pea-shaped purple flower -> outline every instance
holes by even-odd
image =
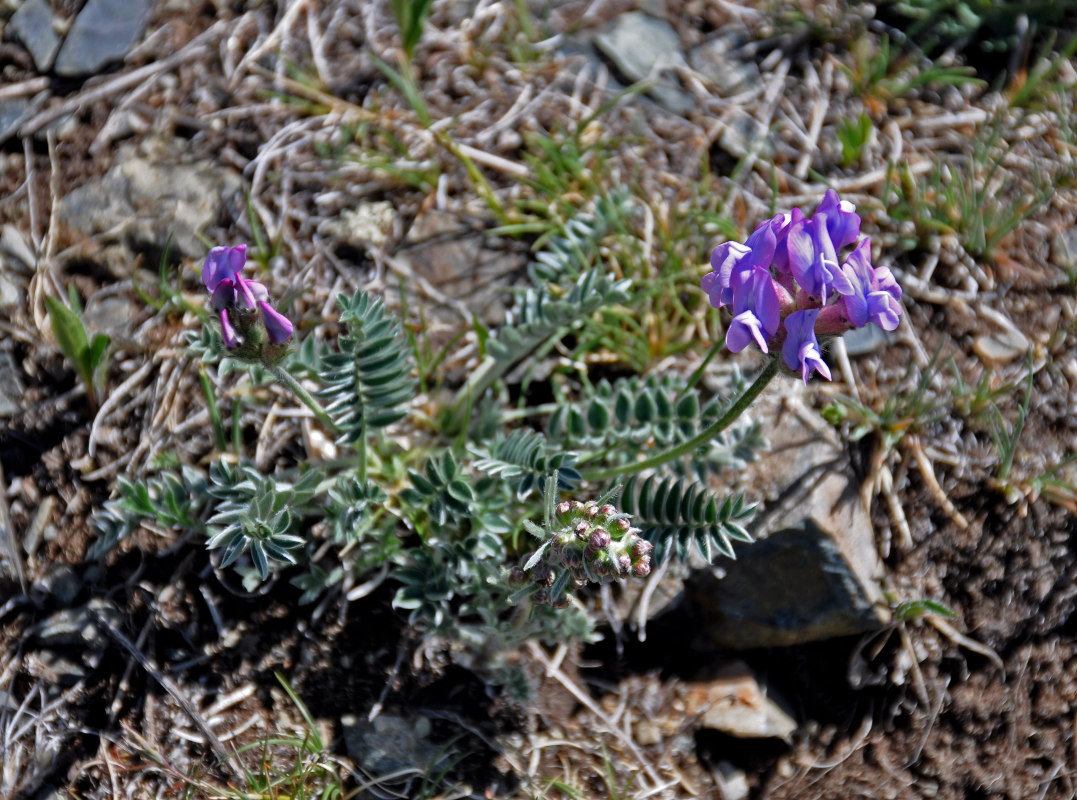
[[[229,349],[236,349],[244,338],[248,337],[259,316],[271,343],[275,345],[282,344],[292,337],[294,330],[293,324],[269,304],[269,293],[264,284],[256,280],[245,279],[241,273],[246,262],[246,244],[233,247],[218,246],[211,249],[202,269],[202,281],[211,295],[211,301],[220,318],[224,342]]]

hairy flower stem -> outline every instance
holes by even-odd
[[[269,365],[268,368],[279,381],[290,389],[314,414],[316,418],[332,431],[338,432],[339,430],[329,415],[321,405],[302,385],[297,379],[284,369],[277,365]]]
[[[756,379],[732,405],[725,414],[693,438],[671,449],[641,461],[584,473],[584,479],[593,482],[607,479],[631,472],[637,472],[658,467],[692,452],[711,441],[744,413],[778,372],[780,365],[780,358],[772,354],[763,370]]]

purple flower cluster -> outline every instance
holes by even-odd
[[[211,301],[220,318],[224,342],[229,349],[236,349],[241,343],[241,336],[249,335],[259,316],[270,341],[275,345],[280,345],[292,337],[294,329],[293,324],[270,305],[268,290],[262,282],[243,278],[241,272],[246,262],[246,244],[233,247],[218,246],[211,249],[202,269],[203,283],[212,296]]]
[[[836,192],[829,189],[812,216],[806,217],[799,207],[761,223],[744,244],[729,241],[715,248],[711,257],[712,270],[700,282],[714,308],[729,306],[734,317],[727,330],[726,342],[731,352],[739,352],[754,341],[763,353],[780,347],[784,364],[791,370],[799,370],[805,383],[813,370],[830,380],[831,372],[822,358],[818,335],[836,335],[871,322],[889,332],[899,325],[901,289],[888,267],[872,267],[870,240],[859,240],[861,220],[851,202],[841,200]],[[845,247],[856,244],[842,264],[837,254]]]

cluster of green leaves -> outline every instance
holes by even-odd
[[[74,367],[84,387],[92,408],[96,411],[100,404],[100,396],[108,363],[107,350],[111,339],[101,332],[91,338],[87,332],[82,316],[81,308],[76,290],[72,285],[69,289],[70,308],[61,301],[50,296],[45,297],[53,334],[61,351]]]
[[[885,4],[909,21],[903,27],[910,38],[915,40],[930,39],[937,40],[945,46],[956,46],[958,50],[974,44],[986,52],[1005,52],[1020,47],[1022,28],[1029,26],[1050,30],[1058,25],[1066,15],[1077,11],[1077,4],[1070,0],[1022,0],[1018,2],[1003,0],[890,0]]]
[[[167,529],[204,530],[202,511],[209,500],[207,479],[203,472],[183,464],[179,475],[167,471],[145,481],[132,482],[122,477],[118,478],[119,497],[107,502],[95,512],[90,522],[96,536],[89,552],[90,558],[101,558],[137,529],[146,520]]]
[[[415,47],[421,37],[426,19],[434,0],[392,0],[392,9],[399,27],[404,51],[407,58],[411,58]]]
[[[858,36],[851,49],[852,65],[841,65],[852,83],[854,93],[862,97],[885,103],[907,97],[926,86],[986,86],[985,82],[977,77],[974,69],[967,66],[942,64],[928,58],[921,49],[905,39],[905,47],[892,47],[889,35],[877,38],[864,33]]]
[[[566,294],[560,295],[551,288],[530,288],[524,293],[517,308],[510,314],[505,326],[486,341],[487,352],[500,362],[515,362],[555,335],[587,319],[600,307],[627,301],[630,281],[613,279],[596,268],[580,275]]]
[[[401,323],[386,311],[383,301],[361,291],[350,298],[342,295],[337,299],[341,311],[340,322],[347,326],[347,332],[338,338],[340,353],[324,356],[321,360],[320,376],[324,386],[319,396],[327,402],[326,409],[340,432],[338,443],[351,445],[364,442],[370,429],[386,427],[405,416],[404,404],[415,395],[416,382],[412,376],[413,363],[410,351],[404,344]]]
[[[473,463],[474,469],[492,476],[497,476],[506,481],[518,481],[514,487],[517,498],[524,500],[552,474],[556,476],[557,488],[562,491],[574,488],[580,481],[582,476],[575,466],[579,455],[570,451],[553,452],[545,436],[536,431],[524,428],[514,431],[507,436],[499,436],[486,447],[474,447],[471,452],[478,458]]]
[[[653,473],[644,478],[633,476],[627,481],[621,501],[624,512],[632,514],[643,537],[655,544],[654,559],[659,564],[672,553],[682,562],[688,559],[693,546],[708,564],[718,553],[734,559],[733,541],[750,542],[752,537],[743,526],[753,515],[755,507],[745,503],[741,495],[721,498],[718,493],[701,485],[698,481],[670,476],[661,479]]]
[[[917,181],[906,164],[894,167],[888,176],[883,197],[889,198],[888,213],[891,219],[898,221],[912,221],[916,236],[899,240],[898,245],[908,250],[923,248],[937,235],[956,235],[964,250],[975,259],[992,260],[997,246],[1003,238],[1050,200],[1054,190],[1050,181],[1041,179],[1028,192],[1017,194],[1013,179],[1002,172],[1003,154],[989,155],[987,149],[978,148],[970,157],[950,163],[938,162],[927,176]]]
[[[231,565],[244,551],[249,554],[261,579],[268,579],[270,561],[295,565],[296,560],[290,551],[302,546],[305,540],[294,533],[302,516],[302,508],[314,495],[320,476],[317,471],[308,471],[292,484],[263,475],[251,465],[245,464],[233,467],[222,461],[211,467],[208,493],[219,501],[214,514],[208,521],[210,537],[207,543],[209,549],[223,548],[220,564],[222,568]]]
[[[837,122],[836,132],[841,148],[842,157],[841,162],[843,167],[849,168],[859,161],[863,147],[869,140],[874,127],[868,114],[862,113],[854,119],[843,118]]]

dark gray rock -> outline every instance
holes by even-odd
[[[54,564],[37,584],[35,587],[53,598],[57,604],[63,607],[68,607],[72,604],[82,588],[82,580],[72,567],[62,564]]]
[[[604,30],[595,36],[594,45],[612,64],[621,77],[631,82],[637,82],[648,78],[660,60],[667,60],[682,50],[680,38],[669,23],[640,12],[628,12],[620,15]],[[662,77],[657,79],[648,92],[659,104],[675,114],[684,114],[694,106],[693,98],[672,79]]]
[[[39,72],[47,72],[51,67],[61,44],[61,40],[54,26],[54,15],[49,0],[25,0],[11,18],[8,24],[9,29],[29,51]]]
[[[720,580],[709,571],[700,571],[689,579],[687,590],[694,603],[705,614],[704,635],[718,646],[736,649],[787,646],[878,630],[882,623],[844,557],[838,542],[809,519],[801,528],[782,530],[759,542],[738,548],[736,565],[730,565]]]
[[[107,631],[98,621],[99,616],[114,625],[119,625],[121,620],[120,613],[112,603],[100,598],[94,598],[84,605],[74,609],[66,609],[55,612],[39,624],[34,630],[35,638],[42,647],[53,648],[68,646],[87,648],[92,651],[105,649],[110,639]]]
[[[67,77],[77,77],[95,74],[108,64],[122,59],[131,48],[137,43],[150,19],[153,9],[153,0],[89,0],[76,18],[60,50],[55,63],[55,73]]]
[[[412,719],[390,714],[380,714],[373,722],[349,715],[341,719],[345,745],[348,754],[359,765],[373,774],[383,774],[413,768],[424,772],[434,765],[439,756],[446,756],[445,749],[429,741],[430,723],[426,717],[418,716]]]
[[[765,499],[749,530],[761,541],[737,547],[737,562],[720,564],[723,574],[703,569],[692,576],[685,590],[702,617],[703,635],[718,646],[741,649],[790,645],[877,630],[888,621],[878,583],[884,572],[876,551],[871,520],[860,502],[859,487],[840,439],[801,399],[802,389],[790,380],[786,397],[771,393],[753,410],[755,418],[767,420],[771,450],[744,470],[743,481]]]

